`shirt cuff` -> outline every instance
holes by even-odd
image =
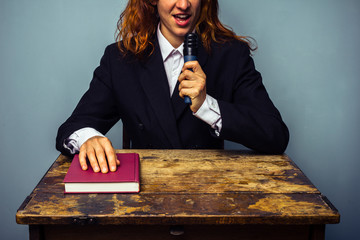
[[[96,136],[100,136],[104,137],[105,136],[93,128],[87,127],[85,128],[83,128],[76,131],[72,134],[66,139],[65,138],[64,144],[63,144],[65,148],[69,150],[71,154],[75,154],[79,152],[80,148],[82,145],[84,143],[89,139],[92,137]]]
[[[209,124],[215,131],[215,135],[219,136],[221,131],[222,125],[222,120],[219,105],[216,99],[215,99],[209,95],[206,95],[206,98],[204,102],[201,107],[200,107],[196,113],[193,113],[193,115],[205,122]]]

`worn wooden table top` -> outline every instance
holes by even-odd
[[[317,189],[291,160],[285,155],[260,155],[249,152],[220,150],[131,150],[118,150],[118,152],[137,152],[140,156],[141,193],[137,194],[64,194],[64,187],[63,180],[71,161],[68,157],[60,155],[31,194],[20,207],[16,215],[17,224],[69,224],[83,220],[87,223],[108,224],[330,224],[339,222],[340,215],[332,205]]]

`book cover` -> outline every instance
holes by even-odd
[[[120,164],[115,172],[101,173],[102,172],[95,173],[90,165],[86,171],[82,170],[79,161],[79,156],[75,155],[66,175],[64,179],[65,193],[132,193],[140,191],[139,174],[139,155],[136,153],[118,153],[117,156],[120,161]]]

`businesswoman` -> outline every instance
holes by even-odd
[[[95,172],[115,171],[118,163],[110,140],[103,136],[120,118],[132,141],[132,148],[191,149],[203,148],[214,149],[222,149],[224,140],[230,140],[244,145],[256,151],[273,154],[282,153],[286,148],[289,137],[288,129],[282,120],[280,114],[271,101],[263,85],[260,73],[256,71],[250,54],[251,48],[248,40],[244,37],[238,36],[232,31],[222,25],[218,18],[218,2],[214,0],[129,0],[126,8],[121,15],[118,24],[118,35],[117,42],[107,47],[99,65],[96,69],[88,91],[83,96],[72,114],[58,130],[57,149],[66,154],[73,154],[79,152],[80,164],[84,170],[88,168],[86,157]],[[195,32],[199,36],[198,61],[183,62],[183,43],[185,34]],[[183,96],[190,96],[192,105],[184,104]]]

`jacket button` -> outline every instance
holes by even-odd
[[[139,124],[138,125],[139,130],[144,130],[144,125],[141,123]]]

